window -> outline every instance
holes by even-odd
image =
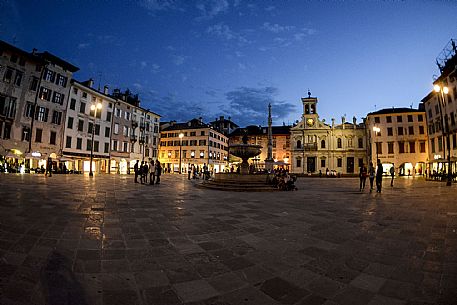
[[[34,104],[30,102],[27,102],[26,105],[25,110],[25,114],[24,112],[25,117],[29,117],[29,118],[33,117],[34,109]]]
[[[53,82],[55,81],[55,75],[56,73],[48,69],[46,69],[44,73],[43,77],[46,81]]]
[[[95,124],[95,135],[99,136],[100,134],[100,125],[99,124]]]
[[[325,149],[326,146],[325,141],[326,140],[321,140],[321,148],[324,149]],[[324,167],[326,166],[321,166]]]
[[[114,134],[116,134],[116,136],[119,132],[119,124],[117,123],[115,123],[114,128]]]
[[[56,143],[56,132],[52,131],[50,133],[50,143],[51,145],[55,145]]]
[[[394,154],[394,143],[392,142],[388,142],[388,154]]]
[[[79,118],[78,125],[78,131],[81,131],[81,133],[84,129],[84,121],[80,119]]]
[[[205,135],[205,131],[201,131],[200,135],[203,136]]]
[[[41,143],[42,139],[42,129],[37,128],[35,134],[35,142],[40,143]]]
[[[99,141],[94,141],[94,150],[95,152],[99,152]]]
[[[424,153],[426,152],[425,141],[422,141],[419,143],[420,153]]]
[[[110,127],[105,127],[105,137],[110,137]]]
[[[13,76],[14,69],[10,68],[7,68],[7,69],[4,75],[3,81],[7,83],[10,83]]]
[[[205,146],[206,144],[206,140],[199,140],[199,146]]]
[[[435,113],[438,114],[440,113],[439,109],[439,105],[435,105]]]
[[[117,108],[116,111],[116,115],[117,117],[121,117],[122,113],[121,109]]]
[[[342,158],[338,158],[337,161],[337,167],[340,167],[341,169],[342,165]]]
[[[409,126],[408,129],[408,134],[410,135],[414,135],[414,126]]]
[[[112,112],[107,112],[106,115],[106,121],[111,122]]]
[[[70,136],[66,136],[66,146],[64,147],[68,148],[71,148],[72,137]]]
[[[419,122],[423,122],[423,115],[421,114],[418,115],[418,120]]]
[[[443,144],[442,137],[438,137],[438,151],[443,151]]]
[[[393,136],[393,128],[392,127],[388,127],[387,130],[387,135],[389,136]]]
[[[415,153],[415,143],[414,141],[410,141],[409,144],[409,153]]]
[[[407,115],[407,118],[408,122],[413,122],[413,115]]]
[[[325,159],[321,159],[321,166],[322,168],[326,167],[326,160]]]
[[[128,152],[128,143],[127,142],[123,142],[123,150],[124,152]]]
[[[433,153],[435,153],[435,143],[434,139],[430,139],[430,144],[432,152]]]
[[[88,131],[86,131],[90,134],[92,134],[93,130],[93,124],[94,123],[90,122],[88,124]]]
[[[343,139],[339,138],[337,140],[337,148],[342,148],[342,140]]]
[[[123,135],[127,137],[129,136],[129,128],[127,126],[123,126]]]
[[[419,126],[419,134],[424,134],[424,126]]]
[[[73,117],[68,117],[67,126],[68,129],[73,129],[73,125],[74,119]]]
[[[402,141],[398,142],[399,148],[399,153],[405,153],[405,150],[404,143],[405,142]]]
[[[31,80],[29,89],[32,91],[36,91],[38,87],[38,78],[34,77],[32,77]]]
[[[112,143],[112,149],[113,151],[117,151],[118,141],[117,140],[113,140]]]
[[[200,158],[204,158],[204,151],[202,150],[200,150]]]
[[[301,142],[302,141],[298,140],[296,145],[297,147],[297,149],[301,149],[302,147]]]
[[[0,94],[0,114],[9,118],[14,118],[16,113],[16,100],[15,98],[2,96]]]
[[[37,109],[36,113],[35,118],[36,119],[43,122],[47,122],[48,115],[49,109],[47,108],[38,106]]]
[[[18,71],[16,71],[15,79],[14,83],[16,86],[20,86],[22,81],[23,73]]]
[[[78,88],[74,87],[73,88],[73,92],[76,96],[78,93]]]
[[[125,118],[126,120],[130,120],[130,113],[129,112],[125,112]]]
[[[428,114],[430,119],[431,118],[432,118],[433,115],[432,110],[433,109],[429,109]]]
[[[71,110],[75,110],[76,103],[76,99],[72,98],[71,99],[70,104],[70,108]]]
[[[397,123],[401,123],[402,121],[402,116],[397,116]]]
[[[66,87],[67,81],[67,77],[66,77],[62,75],[58,74],[57,80],[56,83],[57,84],[63,87]]]
[[[89,151],[92,149],[92,141],[91,139],[87,139],[86,142],[86,150]]]
[[[386,116],[386,122],[388,123],[392,123],[392,117],[390,116]]]
[[[381,154],[383,153],[382,150],[382,142],[376,142],[376,150],[377,154]]]
[[[380,121],[380,117],[375,117],[374,119],[375,123],[378,123],[379,125]]]
[[[80,108],[79,112],[81,113],[85,113],[86,103],[82,102],[80,104]]]
[[[59,125],[61,124],[62,112],[56,111],[54,109],[52,119],[52,123],[55,124]]]
[[[40,99],[50,101],[51,99],[52,92],[51,90],[44,87],[41,87],[40,89],[40,93],[39,95]]]
[[[82,92],[82,98],[86,98],[85,99],[87,98],[87,93],[86,92]]]
[[[104,153],[109,153],[109,143],[104,143]]]
[[[77,142],[76,149],[81,150],[82,150],[82,138],[77,138]]]
[[[196,132],[190,132],[190,136],[196,136]]]
[[[63,105],[61,104],[63,104],[64,96],[63,94],[56,92],[54,92],[53,102],[57,104]]]
[[[301,159],[296,159],[296,166],[297,168],[301,168]]]
[[[403,135],[403,127],[398,127],[398,135]]]
[[[358,148],[363,148],[363,139],[362,138],[358,138]]]
[[[24,141],[29,141],[30,139],[30,128],[28,127],[23,127],[22,131],[22,135],[21,140]]]

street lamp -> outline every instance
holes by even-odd
[[[438,95],[438,102],[441,116],[442,124],[442,132],[443,136],[446,136],[447,156],[448,165],[447,174],[447,181],[446,185],[451,187],[452,183],[452,173],[451,164],[450,141],[450,134],[448,120],[448,115],[443,113],[443,108],[445,109],[446,106],[445,101],[445,97],[449,92],[448,87],[435,84],[434,86],[434,90]]]
[[[90,167],[89,176],[92,177],[93,177],[93,173],[92,166],[93,158],[94,140],[95,124],[96,122],[97,110],[101,110],[102,108],[102,104],[100,103],[96,103],[98,104],[92,104],[90,108],[93,112],[94,110],[94,122],[92,128],[92,140],[90,158]]]
[[[379,143],[377,142],[375,142],[376,146],[376,164],[379,157],[379,153],[378,155],[379,149],[378,147]],[[375,126],[374,125],[373,130],[375,133],[375,134],[377,138],[378,134],[381,130],[379,127]]]
[[[182,155],[181,156],[182,149],[182,138],[185,136],[183,135],[185,134],[181,133],[179,135],[180,140],[180,144],[179,159],[179,171],[180,175],[182,173],[181,169]]]

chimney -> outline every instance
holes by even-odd
[[[201,124],[203,124],[203,119],[204,118],[200,117],[198,119]]]
[[[87,82],[89,87],[92,88],[93,88],[94,82],[94,81],[91,77]]]
[[[104,91],[103,91],[105,95],[109,95],[109,88],[106,84],[104,87]]]

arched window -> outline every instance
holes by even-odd
[[[325,148],[326,146],[325,140],[322,140],[321,143],[321,148]]]
[[[342,148],[342,140],[343,139],[339,138],[337,140],[337,148]]]
[[[301,141],[299,139],[297,142],[297,145],[296,145],[298,149],[301,149],[302,147]]]

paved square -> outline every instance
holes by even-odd
[[[160,186],[134,184],[131,176],[97,176],[92,179],[81,175],[52,176],[0,174],[0,304],[167,304],[303,304],[457,304],[457,184],[447,188],[444,184],[409,178],[397,179],[392,189],[385,180],[383,193],[358,192],[358,179],[300,178],[297,192],[244,193],[208,190],[195,187],[196,181],[188,181],[185,176],[164,175]]]

